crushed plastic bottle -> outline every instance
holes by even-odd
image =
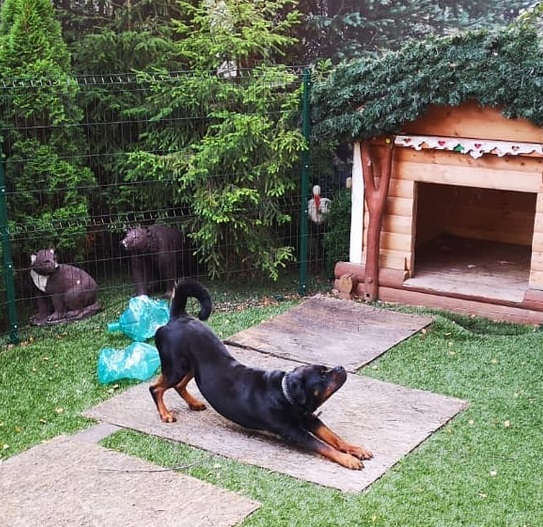
[[[154,336],[158,328],[166,324],[169,319],[169,308],[168,303],[164,300],[153,299],[145,295],[140,295],[130,299],[128,307],[121,315],[118,321],[109,323],[108,328],[109,332],[121,331],[134,341],[138,342],[142,342]]]
[[[146,343],[138,342],[134,342],[123,349],[105,348],[101,349],[98,360],[97,373],[99,382],[105,384],[122,379],[135,379],[143,381],[148,379],[153,376],[160,364],[160,360],[158,352],[155,346]]]

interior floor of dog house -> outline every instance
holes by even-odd
[[[420,184],[417,192],[415,256],[411,277],[404,282],[405,287],[473,297],[491,298],[512,302],[521,302],[529,285],[529,281],[536,202],[536,194],[519,192],[430,184]]]

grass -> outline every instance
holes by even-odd
[[[429,330],[406,340],[359,373],[406,386],[466,399],[470,407],[420,446],[362,494],[345,494],[207,453],[191,447],[124,430],[106,439],[104,445],[167,467],[181,467],[182,472],[258,500],[263,506],[243,522],[243,526],[278,526],[489,527],[538,527],[543,525],[543,478],[540,459],[543,448],[543,332],[528,327],[503,324],[431,311],[436,320]],[[80,417],[80,412],[132,384],[121,381],[116,389],[98,384],[95,372],[100,347],[127,345],[125,338],[104,332],[105,323],[119,315],[126,297],[107,300],[104,311],[90,320],[64,327],[32,329],[21,346],[4,350],[0,356],[0,448],[2,457],[9,457],[45,439],[89,426],[90,422]],[[238,293],[232,298],[220,290],[218,310],[212,317],[212,326],[222,338],[294,306],[296,300],[281,292],[277,298],[261,290],[250,298]],[[372,410],[361,403],[361,415]]]
[[[0,459],[11,456],[35,444],[63,433],[70,433],[92,426],[93,422],[80,416],[81,412],[112,396],[116,392],[133,385],[135,381],[124,380],[112,385],[101,385],[97,379],[96,370],[99,353],[102,348],[125,348],[131,341],[121,333],[107,333],[107,323],[116,320],[126,307],[130,293],[130,289],[119,289],[109,295],[101,297],[102,311],[90,319],[66,325],[22,328],[21,343],[17,346],[5,345],[0,350]],[[223,293],[219,292],[214,314],[210,323],[219,336],[225,337],[288,309],[295,303],[285,291],[276,299],[265,289],[260,289],[252,296],[235,293],[226,303],[222,299]],[[194,304],[189,304],[189,308],[195,308]]]

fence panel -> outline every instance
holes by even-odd
[[[311,292],[317,287],[329,288],[333,264],[347,249],[350,208],[343,189],[350,172],[349,158],[313,155],[314,147],[304,153],[298,148],[304,123],[310,112],[301,113],[304,78],[302,70],[285,68],[277,74],[264,69],[257,74],[239,71],[237,77],[225,79],[212,74],[206,79],[187,71],[151,76],[124,74],[77,78],[74,117],[54,115],[54,108],[36,113],[18,106],[21,90],[39,99],[45,90],[59,99],[66,95],[55,90],[54,82],[5,81],[0,90],[1,130],[5,186],[2,190],[8,224],[2,227],[2,265],[0,333],[13,341],[30,328],[39,293],[31,277],[31,255],[54,245],[60,263],[81,267],[97,281],[99,302],[105,305],[111,297],[126,299],[137,292],[131,274],[131,254],[121,243],[128,229],[159,224],[173,227],[184,233],[184,261],[194,255],[192,265],[177,273],[194,275],[215,288],[249,292],[258,285],[284,293]],[[315,184],[319,186],[321,208],[336,199],[343,204],[335,227],[320,217],[304,220]],[[156,257],[147,266],[150,295],[164,294],[157,262],[158,246],[152,244],[145,250]],[[300,254],[307,263],[300,274]],[[295,161],[285,159],[291,149]],[[311,82],[306,71],[305,91]],[[325,232],[335,228],[328,240]]]

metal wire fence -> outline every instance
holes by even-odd
[[[235,78],[219,78],[210,74],[208,86],[192,72],[171,72],[154,76],[127,74],[76,77],[74,81],[74,118],[57,118],[51,109],[32,114],[20,101],[39,100],[45,90],[54,95],[51,104],[68,94],[65,89],[57,91],[53,80],[4,79],[0,85],[1,136],[3,161],[0,173],[0,231],[2,246],[0,294],[1,313],[0,334],[15,343],[32,322],[38,296],[42,296],[31,276],[31,254],[54,245],[59,262],[83,269],[98,282],[98,298],[117,293],[128,296],[135,294],[131,254],[120,244],[129,228],[162,224],[180,229],[186,241],[183,250],[194,256],[190,274],[210,283],[215,279],[248,292],[257,280],[304,294],[308,282],[318,277],[331,283],[333,262],[344,255],[349,226],[349,207],[336,227],[327,221],[317,224],[308,217],[308,206],[314,184],[321,188],[320,201],[334,200],[350,173],[349,161],[314,146],[302,151],[294,164],[285,167],[292,186],[265,201],[249,198],[240,214],[262,219],[265,209],[281,221],[271,221],[263,228],[256,219],[250,229],[268,238],[267,246],[289,248],[290,252],[273,281],[257,259],[241,257],[240,243],[252,243],[250,236],[238,237],[234,227],[220,231],[212,248],[203,250],[197,238],[191,240],[197,226],[203,226],[202,210],[195,206],[180,184],[184,170],[192,169],[186,157],[203,146],[184,147],[196,137],[200,138],[224,116],[226,106],[220,95],[228,92],[215,89],[218,82],[251,88],[255,76],[238,72]],[[289,79],[269,77],[266,82],[277,83],[267,93],[276,93],[278,100],[287,92],[298,98],[296,112],[283,103],[259,107],[258,92],[236,102],[235,114],[245,117],[268,112],[267,122],[287,121],[290,128],[309,137],[309,92],[311,80],[307,70],[287,68]],[[210,196],[226,181],[242,181],[256,193],[264,193],[267,183],[253,181],[266,178],[260,170],[264,162],[257,153],[247,161],[242,173],[206,172]],[[189,90],[210,89],[207,97],[192,97]],[[148,281],[158,281],[157,269],[149,269]],[[211,263],[219,261],[224,273],[213,271]],[[331,243],[322,244],[327,232],[332,230]],[[251,207],[261,208],[252,216],[247,209]],[[153,294],[161,294],[160,286],[153,290]]]

